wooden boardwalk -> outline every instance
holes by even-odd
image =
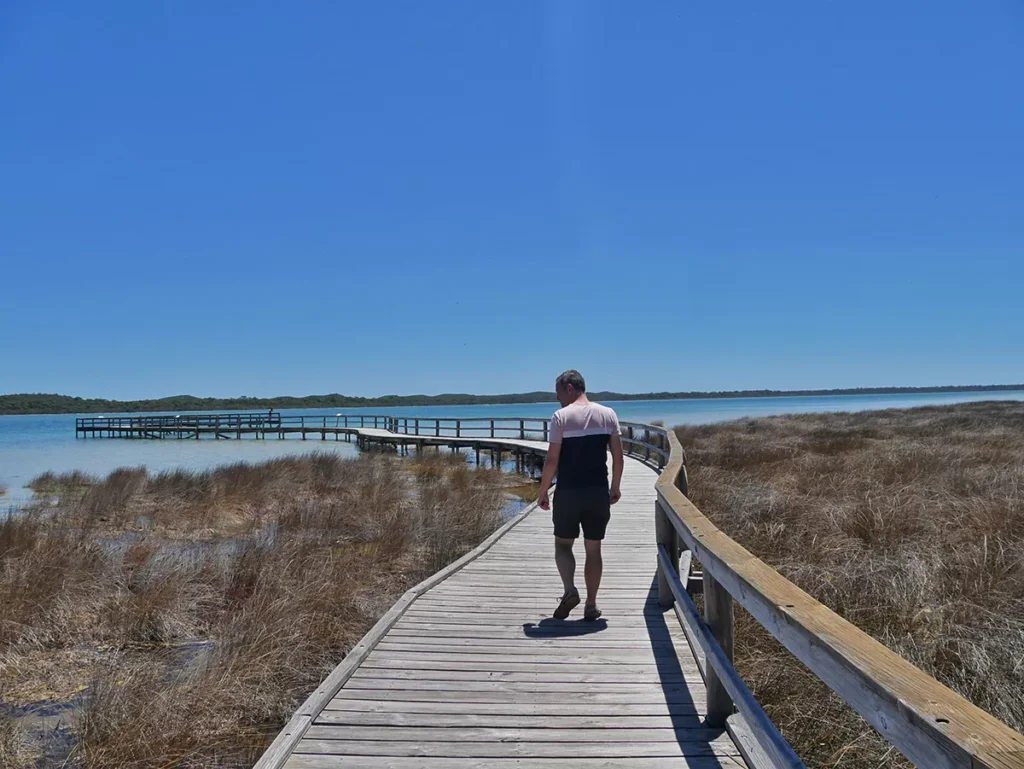
[[[623,499],[615,506],[604,549],[605,573],[599,603],[606,616],[595,624],[582,622],[582,606],[565,622],[549,617],[562,591],[554,564],[550,514],[534,508],[404,606],[398,606],[375,630],[341,672],[345,684],[300,724],[302,738],[263,758],[266,765],[302,769],[341,767],[375,769],[499,767],[535,768],[732,767],[746,766],[727,733],[702,726],[705,689],[697,663],[674,615],[658,609],[654,520],[656,471],[627,457],[622,487]],[[581,588],[583,560],[579,552],[577,572]]]

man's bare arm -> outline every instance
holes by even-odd
[[[609,445],[612,456],[612,477],[610,489],[610,500],[611,504],[615,504],[621,497],[620,485],[624,467],[623,449],[620,434],[616,432],[611,435]]]
[[[549,491],[557,471],[559,457],[560,455],[561,443],[550,443],[548,449],[544,465],[541,482],[540,493],[538,498],[539,506],[544,510],[550,510]]]

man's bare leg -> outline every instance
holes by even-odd
[[[597,611],[596,606],[596,600],[603,572],[603,560],[601,550],[601,540],[584,539],[586,557],[584,571],[587,595],[585,609],[585,618]],[[601,616],[599,611],[596,616]]]
[[[571,611],[579,604],[580,600],[574,581],[576,561],[573,552],[574,539],[555,537],[555,555],[556,565],[563,583],[564,593],[562,599],[554,614],[557,619],[565,619]]]
[[[558,570],[563,583],[564,592],[568,594],[576,591],[574,580],[575,574],[576,562],[573,551],[574,539],[555,537],[555,559]]]

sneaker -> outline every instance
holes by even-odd
[[[589,621],[595,621],[602,616],[602,612],[597,608],[596,604],[587,604],[585,607],[584,616],[584,620]]]
[[[580,601],[578,591],[575,591],[564,594],[558,606],[554,611],[553,616],[558,619],[566,619],[573,608],[579,605]]]

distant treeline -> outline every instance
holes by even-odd
[[[107,399],[90,399],[54,394],[22,394],[0,395],[0,414],[51,414],[74,413],[185,411],[235,411],[275,409],[438,406],[512,404],[554,402],[554,392],[535,392],[492,395],[452,394],[428,395],[389,395],[372,398],[336,394],[263,398],[246,397],[230,398],[203,398],[185,395],[146,400],[122,401]],[[802,396],[968,392],[1024,390],[1024,384],[917,387],[852,388],[824,390],[755,390],[708,392],[666,392],[629,394],[604,391],[587,393],[591,398],[601,401],[660,400],[679,399]]]

